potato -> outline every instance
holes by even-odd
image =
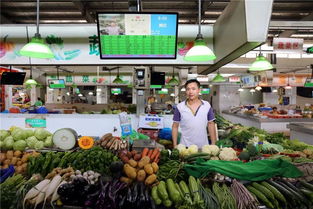
[[[16,151],[12,154],[16,157],[21,157],[22,156],[22,152],[18,150]]]
[[[136,174],[136,169],[132,167],[128,164],[125,164],[124,167],[124,171],[127,176],[128,177],[132,179],[136,179],[137,173]]]
[[[138,163],[134,160],[132,159],[131,158],[128,162],[128,164],[134,168],[136,168]]]
[[[18,166],[20,166],[24,163],[20,160],[18,160],[16,164]]]
[[[140,169],[137,173],[137,181],[144,181],[146,177],[146,172],[145,171],[141,169],[141,171]]]
[[[128,163],[129,162],[129,158],[126,156],[124,155],[120,157],[121,159],[124,163]]]
[[[153,169],[150,163],[149,163],[145,165],[144,168],[145,172],[149,175],[153,174]]]
[[[139,168],[143,168],[144,166],[150,162],[150,158],[147,156],[144,157],[139,161],[138,166]]]
[[[25,163],[28,161],[29,155],[25,154],[25,156],[24,154],[21,160],[24,164]]]
[[[13,151],[11,150],[9,151],[7,151],[6,156],[7,159],[12,159],[13,157]]]
[[[23,172],[23,167],[22,166],[18,166],[16,167],[16,171],[18,174],[22,174]]]
[[[11,162],[11,160],[10,159],[6,159],[3,164],[5,165],[9,165]]]
[[[17,157],[13,157],[11,160],[11,164],[16,165],[18,160],[18,158]]]
[[[154,183],[156,181],[157,177],[155,174],[151,174],[153,175],[150,175],[146,178],[145,183],[146,185],[150,185]]]
[[[134,181],[131,179],[126,177],[122,177],[121,176],[120,181],[128,184],[130,184]]]
[[[26,171],[27,167],[27,163],[24,163],[21,165],[24,171]]]
[[[153,172],[156,173],[157,173],[157,172],[159,169],[159,167],[157,163],[153,162],[151,165],[153,169]]]
[[[4,162],[6,159],[6,154],[4,153],[0,153],[0,163]]]

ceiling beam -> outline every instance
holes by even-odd
[[[90,11],[87,5],[87,2],[81,3],[83,2],[77,1],[72,1],[74,5],[78,8],[82,15],[87,21],[89,23],[95,23],[95,18],[92,17],[90,13]]]
[[[285,30],[284,32],[280,33],[279,37],[289,37],[293,34],[297,32],[297,30]],[[313,12],[310,13],[310,14],[301,19],[301,21],[312,21],[313,19]]]

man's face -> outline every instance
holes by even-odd
[[[200,89],[197,84],[198,83],[193,82],[191,83],[189,83],[186,88],[186,94],[187,98],[193,100],[198,98],[199,97]]]

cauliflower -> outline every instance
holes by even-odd
[[[194,154],[198,152],[198,146],[196,145],[190,145],[192,146],[188,147],[188,154]]]
[[[219,157],[215,156],[214,156],[209,159],[211,160],[219,160]]]
[[[229,161],[237,159],[236,151],[231,148],[222,148],[220,152],[219,157],[222,160]]]
[[[219,150],[218,146],[214,145],[204,145],[202,148],[202,152],[207,153],[214,156],[217,156],[219,152]]]
[[[178,150],[181,156],[189,155],[188,154],[188,150],[187,150],[185,145],[181,144],[178,144],[177,146],[177,150]]]

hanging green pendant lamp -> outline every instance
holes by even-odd
[[[175,86],[175,85],[179,85],[179,81],[175,78],[174,72],[174,68],[173,66],[173,71],[172,78],[168,81],[168,85]]]
[[[119,67],[118,70],[117,76],[113,81],[114,84],[124,84],[124,82],[119,76]]]
[[[218,72],[216,76],[213,78],[211,82],[215,83],[222,82],[226,82],[226,79]]]

